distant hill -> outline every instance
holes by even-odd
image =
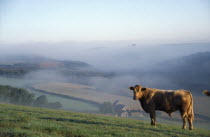
[[[26,56],[26,55],[24,56],[15,56],[5,57],[0,59],[0,64],[3,65],[7,65],[24,64],[32,64],[36,65],[41,68],[52,68],[61,66],[70,67],[88,67],[92,66],[84,62],[78,61],[66,61],[53,59],[41,56],[32,56],[34,55],[28,56],[30,55]]]
[[[170,79],[170,80],[178,85],[183,88],[198,92],[207,89],[209,90],[210,88],[210,52],[201,52],[187,56],[182,57],[164,62],[158,65],[158,69],[157,71],[162,74],[166,77]]]
[[[90,76],[106,76],[107,74],[97,71],[94,67],[87,63],[79,61],[72,61],[60,60],[52,59],[44,57],[38,56],[12,56],[10,57],[5,57],[0,59],[0,74],[1,76],[14,77],[21,77],[31,72],[42,70],[49,70],[58,72],[66,76],[66,75],[83,76],[85,77]]]
[[[197,68],[201,69],[205,69],[210,71],[208,68],[210,68],[210,52],[200,52],[198,53],[197,53],[186,56],[174,59],[166,61],[160,64],[161,65],[163,65],[168,66],[172,68],[175,67],[179,68],[183,70],[184,68],[190,70],[199,69]]]
[[[145,68],[143,72],[141,69],[132,72],[133,76],[134,74],[139,80],[139,84],[153,88],[166,89],[185,89],[201,95],[203,90],[210,90],[210,52],[200,52],[198,53],[192,54],[187,56],[177,57],[157,64],[151,67]]]

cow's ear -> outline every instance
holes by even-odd
[[[130,86],[132,87],[129,87],[130,90],[134,90],[134,87]]]
[[[146,91],[148,89],[143,87],[142,86],[141,91]]]

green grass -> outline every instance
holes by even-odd
[[[158,127],[151,126],[149,122],[137,120],[107,116],[94,115],[90,114],[73,112],[54,110],[29,107],[12,105],[4,104],[0,104],[0,136],[7,137],[28,137],[51,137],[69,137],[73,136],[77,137],[90,136],[99,136],[108,137],[112,136],[123,137],[131,137],[148,136],[153,137],[162,136],[187,137],[189,136],[200,137],[210,136],[210,131],[208,130],[196,128],[192,131],[188,130],[182,130],[180,124],[179,126],[163,124],[159,123]]]

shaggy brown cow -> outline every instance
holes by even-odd
[[[150,113],[151,123],[151,125],[155,125],[157,124],[156,120],[156,116],[155,112],[156,110],[163,111],[169,114],[170,117],[171,115],[171,113],[176,111],[179,110],[182,118],[183,120],[183,124],[182,128],[185,129],[186,129],[187,119],[189,123],[189,129],[192,130],[193,128],[194,113],[193,110],[193,99],[192,95],[189,91],[183,90],[175,90],[177,91],[171,90],[161,90],[157,89],[145,88],[139,85],[134,86],[136,87],[129,87],[130,90],[133,90],[134,95],[133,99],[135,100],[139,100],[141,105],[145,112]]]
[[[208,96],[210,96],[210,92],[206,90],[202,92]]]

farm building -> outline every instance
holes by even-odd
[[[134,106],[130,105],[121,104],[119,100],[116,100],[113,104],[115,112],[116,112],[119,117],[140,117],[138,116],[143,117],[143,111],[140,110],[140,106],[136,107],[134,104]]]

